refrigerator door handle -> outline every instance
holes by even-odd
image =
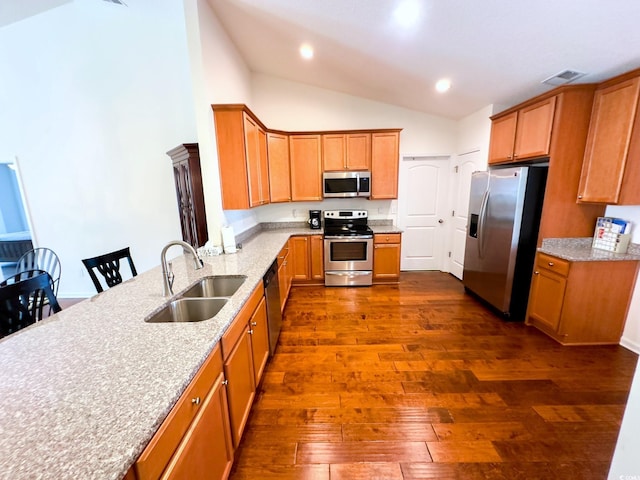
[[[489,202],[489,190],[486,190],[483,195],[481,206],[479,214],[478,225],[478,240],[477,244],[478,248],[478,257],[483,259],[484,249],[484,234],[486,219],[488,200]]]

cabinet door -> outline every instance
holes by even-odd
[[[191,194],[189,186],[189,168],[187,160],[173,164],[175,186],[178,203],[181,227],[183,240],[196,248],[196,235],[195,216],[191,204]]]
[[[561,316],[566,285],[566,277],[556,274],[545,269],[536,268],[533,277],[528,309],[528,316],[545,326],[553,332],[557,332]]]
[[[290,142],[291,189],[292,201],[318,201],[322,200],[321,176],[322,172],[321,149],[321,135],[290,135]]]
[[[250,207],[260,206],[261,202],[260,173],[259,166],[260,162],[259,155],[259,143],[258,126],[256,122],[243,112],[245,147],[245,159],[247,167],[248,182],[249,188],[249,203]]]
[[[525,107],[518,111],[516,135],[513,160],[521,160],[549,155],[554,115],[555,110],[556,96],[527,107]]]
[[[267,148],[267,140],[266,133],[260,128],[258,129],[259,149],[259,182],[260,194],[259,199],[261,204],[268,204],[270,196],[269,185],[269,172]]]
[[[289,257],[291,261],[292,269],[292,280],[310,280],[309,249],[309,237],[305,236],[294,236],[289,239],[290,252]]]
[[[313,235],[310,239],[310,248],[311,270],[311,279],[318,280],[324,280],[324,240],[322,235]]]
[[[290,174],[289,153],[289,136],[272,133],[267,133],[268,151],[269,176],[270,194],[270,203],[287,202],[291,200]]]
[[[398,186],[399,147],[399,132],[389,132],[387,133],[373,133],[371,137],[371,199],[393,199],[397,198]]]
[[[322,158],[324,171],[340,171],[347,169],[346,153],[347,155],[346,136],[343,134],[324,134],[322,137]]]
[[[373,280],[398,280],[400,272],[400,244],[374,244],[374,253]]]
[[[589,130],[578,194],[578,201],[583,202],[608,203],[617,203],[619,199],[621,186],[628,157],[628,153],[637,112],[640,88],[640,77],[596,91]]]
[[[517,112],[512,113],[492,120],[491,128],[489,152],[488,163],[490,164],[506,162],[512,160],[516,133],[517,117]]]
[[[240,110],[214,109],[214,117],[219,170],[222,194],[223,210],[249,209],[249,192],[246,151],[244,112]]]
[[[362,170],[367,171],[371,169],[371,133],[353,133],[346,136],[346,154],[347,170]]]
[[[204,400],[200,410],[182,440],[162,476],[162,480],[194,479],[198,478],[219,479],[227,478],[233,461],[233,449],[228,414],[228,406],[226,392],[223,382],[225,377],[220,373],[210,391]]]
[[[225,362],[224,367],[225,378],[227,379],[227,392],[231,427],[234,447],[238,446],[248,417],[255,393],[255,379],[251,349],[251,339],[249,334],[248,324],[242,336],[238,341],[235,347]]]
[[[269,353],[269,336],[267,320],[266,302],[264,296],[256,309],[250,320],[250,328],[252,352],[254,371],[254,376],[255,384],[258,385],[268,361]]]

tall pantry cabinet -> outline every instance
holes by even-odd
[[[175,185],[183,240],[196,248],[205,244],[208,238],[204,200],[198,143],[189,143],[180,145],[166,153],[172,158]]]

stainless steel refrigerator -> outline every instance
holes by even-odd
[[[492,168],[488,171],[472,173],[463,278],[464,288],[479,297],[508,319],[521,321],[525,315],[535,254],[548,167],[544,166],[522,166],[524,167]]]

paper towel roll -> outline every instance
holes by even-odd
[[[237,251],[236,246],[235,236],[234,234],[233,227],[226,225],[228,226],[223,226],[221,230],[222,234],[222,241],[225,254],[226,253],[234,253]]]

